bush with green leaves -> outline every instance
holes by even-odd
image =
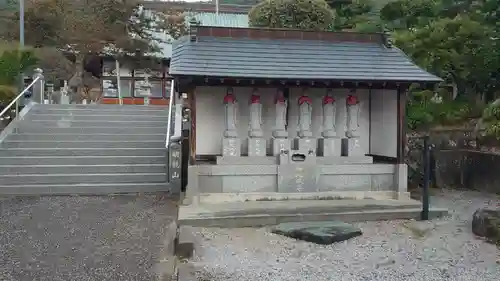
[[[407,124],[409,128],[413,130],[426,128],[431,126],[440,125],[460,125],[471,118],[479,117],[482,110],[481,106],[466,100],[459,100],[443,99],[443,101],[439,103],[433,102],[431,99],[434,93],[434,92],[427,90],[413,93],[407,107]]]
[[[32,51],[26,50],[21,51],[17,50],[11,50],[9,51],[5,51],[0,54],[0,102],[8,101],[16,95],[18,90],[16,86],[18,79],[20,73],[28,70],[34,66],[38,61]]]
[[[488,105],[484,111],[483,113],[482,120],[482,125],[485,129],[485,134],[488,136],[494,137],[498,140],[500,140],[500,100],[496,100]]]
[[[284,28],[322,31],[331,29],[334,23],[335,13],[324,0],[264,0],[251,9],[249,13],[249,25],[253,27]]]

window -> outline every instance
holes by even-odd
[[[160,80],[151,80],[145,81],[145,79],[137,79],[135,80],[134,89],[134,93],[135,97],[147,97],[145,96],[156,98],[160,98],[163,96],[162,85],[162,81]]]
[[[102,83],[103,93],[103,97],[118,97],[118,92],[117,81],[116,77],[108,77],[104,79],[103,79]],[[120,79],[121,97],[131,97],[132,95],[132,89],[131,84],[132,80],[128,79]]]

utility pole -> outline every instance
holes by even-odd
[[[25,34],[24,28],[25,18],[24,20],[25,12],[25,5],[24,1],[26,0],[19,0],[19,13],[20,17],[19,22],[19,30],[20,36],[19,40],[20,48],[23,49],[25,44],[25,43],[24,32]]]
[[[25,46],[25,18],[24,20],[25,14],[25,0],[19,0],[19,48],[20,52],[22,52]],[[24,81],[24,73],[22,72],[20,73],[19,74],[19,91],[23,90],[25,86]],[[23,99],[23,106],[25,102],[23,97]]]

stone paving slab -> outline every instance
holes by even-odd
[[[173,257],[173,239],[176,234],[176,224],[177,208],[176,203],[160,195],[143,195],[139,196],[91,196],[31,197],[20,197],[0,198],[0,281],[68,281],[72,280],[87,281],[114,281],[118,280],[137,281],[162,281],[171,280],[175,261]]]

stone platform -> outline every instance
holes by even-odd
[[[414,200],[387,200],[365,199],[352,200],[348,199],[338,199],[328,200],[301,200],[257,201],[214,203],[205,203],[197,205],[182,206],[179,212],[179,224],[184,225],[208,227],[258,227],[288,222],[311,221],[338,220],[346,222],[403,219],[419,219],[421,211],[421,203]],[[431,209],[430,217],[439,217],[448,214],[446,209]]]

